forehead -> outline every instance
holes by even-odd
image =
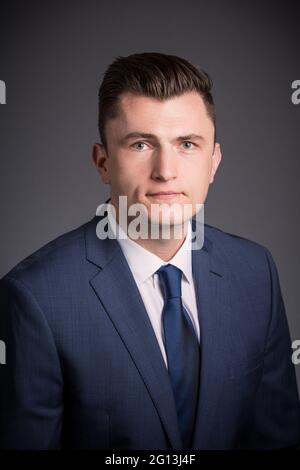
[[[209,132],[213,127],[210,117],[207,115],[207,111],[203,99],[198,93],[193,91],[161,101],[157,99],[127,92],[122,95],[119,99],[119,111],[117,117],[108,122],[108,127],[114,128],[117,132],[137,130],[157,132],[158,134],[161,129],[176,132],[176,129],[188,133],[206,130]]]

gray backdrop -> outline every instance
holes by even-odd
[[[205,69],[212,75],[217,113],[218,139],[222,147],[223,158],[206,202],[205,219],[207,223],[261,243],[271,251],[278,268],[292,339],[300,339],[298,284],[300,275],[299,256],[299,174],[300,142],[299,138],[300,106],[292,103],[291,83],[300,78],[300,57],[299,7],[292,1],[278,2],[163,0],[139,1],[63,1],[50,2],[9,2],[9,9],[1,3],[0,56],[0,79],[6,82],[6,105],[0,105],[1,206],[0,218],[1,276],[22,259],[55,237],[80,225],[93,217],[97,206],[109,196],[108,187],[101,184],[91,159],[92,142],[98,141],[97,124],[97,94],[102,75],[108,64],[117,56],[146,51],[155,51],[180,55]],[[296,368],[300,385],[300,364]]]

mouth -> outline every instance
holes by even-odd
[[[161,192],[149,194],[148,195],[148,196],[154,199],[164,200],[168,200],[173,199],[178,197],[183,193],[168,191],[165,191]]]

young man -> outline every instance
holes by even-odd
[[[192,234],[197,231],[197,217],[221,160],[220,146],[216,141],[215,118],[210,79],[206,73],[179,57],[155,53],[146,53],[117,58],[106,71],[99,93],[99,126],[101,142],[93,146],[93,160],[103,182],[110,185],[111,200],[105,213],[49,243],[12,269],[1,281],[0,335],[6,346],[6,364],[0,367],[0,447],[20,449],[88,448],[103,449],[274,449],[296,447],[300,441],[300,410],[294,369],[291,359],[291,341],[277,271],[270,252],[258,244],[204,224],[203,242],[193,250]],[[140,207],[145,228],[158,229],[158,236],[134,237],[129,228],[134,218],[130,208]],[[103,236],[102,221],[108,221],[108,236]],[[126,198],[127,212],[121,204],[121,196]],[[177,227],[182,227],[181,236],[174,236]],[[162,235],[167,226],[170,230],[168,237]]]

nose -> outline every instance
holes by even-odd
[[[153,156],[153,162],[152,178],[157,181],[168,181],[176,178],[178,174],[178,166],[177,155],[172,149],[168,149],[158,148]]]

